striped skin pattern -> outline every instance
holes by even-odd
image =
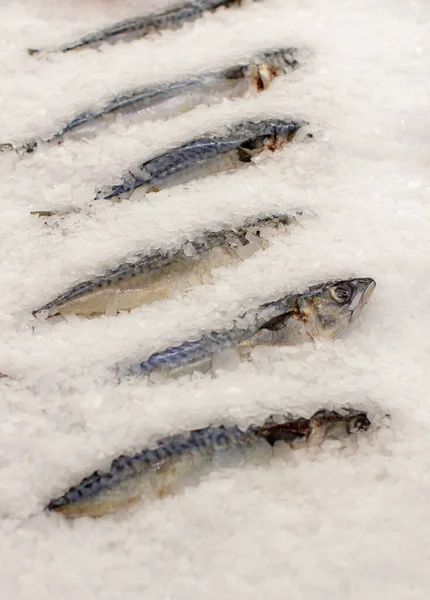
[[[156,120],[181,115],[201,104],[209,105],[227,97],[233,98],[242,96],[254,87],[261,91],[267,88],[275,77],[297,67],[299,63],[295,58],[297,50],[292,48],[264,52],[256,56],[247,64],[241,64],[216,72],[207,73],[196,77],[151,87],[131,90],[111,99],[98,110],[86,110],[70,120],[52,136],[40,141],[47,144],[54,143],[61,143],[67,134],[74,133],[84,128],[84,136],[89,124],[106,122],[106,118],[125,113],[140,113],[140,118]],[[39,140],[33,138],[16,149],[18,153],[33,153],[39,145]],[[13,150],[13,144],[3,144],[5,150]]]
[[[96,195],[96,199],[119,199],[123,197],[129,197],[134,190],[141,186],[145,185],[147,191],[159,190],[167,187],[164,182],[170,177],[182,175],[188,170],[192,173],[191,178],[204,177],[207,165],[216,161],[222,162],[229,155],[244,163],[250,162],[251,158],[266,148],[272,150],[278,149],[293,138],[296,132],[306,123],[290,120],[271,119],[255,122],[249,122],[241,123],[232,128],[227,136],[205,136],[191,141],[142,163],[138,167],[124,175],[122,183],[99,190]],[[173,185],[178,182],[174,181],[168,184]],[[221,167],[220,171],[229,169]]]
[[[246,352],[258,345],[293,345],[303,342],[325,337],[332,338],[345,330],[350,324],[355,314],[359,314],[374,290],[375,282],[370,278],[355,278],[349,280],[326,283],[311,287],[303,294],[289,294],[276,301],[264,304],[255,311],[249,311],[235,320],[230,329],[206,333],[197,341],[187,341],[179,345],[155,353],[142,362],[131,366],[117,365],[117,373],[120,378],[125,375],[138,376],[147,376],[155,372],[171,373],[185,367],[196,366],[203,361],[211,360],[214,355],[228,348],[237,347],[239,351]],[[336,291],[342,292],[342,298],[337,298]]]
[[[61,513],[68,517],[89,516],[97,517],[117,510],[140,499],[144,495],[148,497],[161,497],[179,490],[185,484],[196,483],[211,469],[221,467],[236,467],[249,462],[267,462],[272,455],[272,446],[278,442],[284,442],[294,449],[319,445],[327,438],[341,438],[360,430],[367,430],[371,424],[365,412],[352,409],[343,409],[337,412],[323,409],[314,414],[310,419],[290,415],[271,417],[261,425],[252,425],[243,431],[237,426],[218,426],[193,431],[185,435],[180,434],[160,440],[154,448],[144,450],[132,456],[123,455],[113,461],[108,471],[104,473],[96,472],[58,498],[48,503],[47,510]]]
[[[84,48],[96,47],[105,42],[112,44],[124,41],[129,41],[147,36],[152,33],[168,29],[173,30],[180,28],[184,23],[194,21],[203,16],[204,13],[213,11],[220,7],[229,7],[240,4],[240,0],[198,0],[194,2],[185,3],[176,7],[161,12],[133,18],[120,22],[106,28],[87,35],[74,42],[63,45],[57,51],[64,53]],[[39,49],[27,49],[30,55],[40,53]]]
[[[251,235],[255,232],[254,238],[258,239],[260,229],[270,228],[272,230],[285,228],[293,222],[293,217],[285,214],[276,214],[265,217],[253,217],[245,220],[243,224],[235,228],[227,228],[216,231],[207,230],[193,239],[185,243],[177,249],[167,251],[159,250],[143,255],[133,262],[124,262],[117,267],[94,279],[81,282],[33,312],[34,316],[48,310],[50,316],[67,310],[73,300],[83,299],[96,290],[107,290],[125,280],[130,280],[146,273],[162,272],[166,268],[176,263],[178,273],[187,262],[194,265],[207,258],[211,250],[220,247],[224,247],[232,249],[247,246]],[[78,308],[69,311],[80,314]],[[264,246],[265,240],[261,238],[261,246]],[[173,272],[167,271],[170,276]]]

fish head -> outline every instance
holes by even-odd
[[[366,412],[345,407],[338,411],[332,411],[320,410],[312,417],[311,422],[314,427],[323,426],[325,431],[325,438],[332,439],[340,439],[350,434],[355,433],[361,430],[368,430],[371,424]]]
[[[275,77],[282,73],[286,73],[288,69],[293,69],[298,66],[298,62],[295,57],[297,50],[293,48],[288,48],[265,53],[257,57],[256,64],[250,66],[250,69],[256,69],[256,81],[257,89],[260,91],[268,88]]]
[[[292,69],[296,68],[299,64],[295,57],[297,53],[297,48],[285,48],[273,52],[267,55],[267,63],[271,65],[278,72],[285,73],[288,69]]]
[[[279,121],[275,124],[275,139],[273,144],[275,148],[280,148],[284,146],[288,142],[292,141],[297,132],[302,126],[307,124],[307,122],[303,121],[300,122],[296,121],[285,122]]]
[[[292,120],[271,119],[268,129],[268,135],[265,136],[264,145],[266,148],[272,151],[282,148],[286,144],[292,141],[299,130],[304,126],[309,125],[309,121],[290,119]]]
[[[296,67],[299,64],[295,57],[296,57],[297,51],[298,53],[297,48],[292,47],[290,48],[281,49],[278,54],[284,65],[292,67]]]
[[[370,278],[356,278],[352,279],[331,282],[312,288],[297,301],[301,319],[307,324],[307,328],[312,337],[318,337],[333,338],[342,333],[359,314],[370,298],[376,285],[375,281]]]
[[[297,66],[298,62],[295,57],[297,53],[297,48],[284,48],[268,51],[261,54],[256,57],[255,62],[261,65],[265,64],[275,70],[276,73],[285,72],[287,67],[293,68]]]

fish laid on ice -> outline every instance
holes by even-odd
[[[200,76],[152,87],[134,89],[117,96],[98,109],[85,111],[75,117],[53,135],[41,141],[46,144],[61,143],[68,134],[85,136],[92,132],[95,125],[109,124],[118,114],[138,113],[141,119],[159,120],[181,115],[200,105],[210,105],[221,101],[225,98],[238,98],[255,89],[259,91],[267,89],[274,78],[290,69],[296,68],[299,64],[295,58],[296,50],[292,48],[263,52],[245,64],[241,64],[216,72],[207,73]],[[16,148],[18,152],[33,153],[38,146],[39,140],[33,139]],[[14,146],[10,144],[1,144],[0,150],[11,150]]]
[[[123,263],[119,267],[91,280],[80,283],[34,312],[35,315],[44,313],[48,316],[71,313],[88,316],[101,314],[116,315],[118,311],[130,310],[146,303],[170,296],[174,293],[202,283],[210,274],[212,268],[228,265],[250,256],[258,250],[267,246],[272,235],[283,230],[294,221],[294,217],[282,214],[267,217],[247,219],[242,225],[234,228],[230,227],[216,231],[206,231],[176,249],[165,251],[159,250],[142,256],[132,263]]]
[[[236,168],[243,163],[249,163],[252,158],[266,149],[274,151],[290,141],[304,123],[291,120],[270,119],[254,122],[247,122],[241,123],[232,128],[226,136],[206,135],[186,143],[142,163],[125,175],[121,183],[101,190],[96,194],[96,199],[118,200],[130,197],[135,190],[143,186],[144,192],[158,191],[179,184],[183,184],[195,179]]]
[[[173,30],[179,29],[184,23],[194,21],[203,16],[204,12],[211,12],[220,7],[228,7],[241,4],[241,0],[198,0],[179,5],[161,12],[133,18],[120,22],[106,28],[84,36],[76,41],[64,45],[53,51],[64,53],[85,48],[97,47],[104,42],[111,44],[138,39],[153,33],[168,29]],[[29,48],[27,52],[31,55],[41,53],[40,49]]]
[[[193,180],[239,168],[243,164],[251,162],[253,158],[264,150],[276,151],[294,138],[297,131],[308,122],[290,120],[271,119],[267,120],[243,122],[231,128],[225,136],[208,134],[167,151],[132,168],[124,175],[121,183],[103,188],[97,192],[95,199],[105,199],[116,201],[130,197],[138,188],[145,194],[188,182]],[[74,211],[57,213],[47,210],[37,210],[30,213],[40,216],[64,215]]]
[[[246,464],[267,464],[273,455],[273,446],[278,442],[284,442],[294,449],[319,445],[326,439],[340,439],[358,431],[368,429],[370,422],[365,412],[352,409],[343,409],[339,412],[324,410],[317,411],[310,419],[291,416],[272,416],[262,425],[252,425],[244,431],[236,426],[220,426],[197,430],[183,435],[176,435],[159,441],[155,447],[131,456],[121,456],[112,462],[109,471],[102,473],[97,471],[62,496],[51,501],[46,509],[60,513],[67,517],[100,517],[143,499],[149,500],[176,493],[186,486],[195,485],[211,470],[222,468],[236,468]]]
[[[348,280],[326,283],[310,287],[304,294],[289,294],[279,300],[265,304],[256,310],[244,314],[235,321],[230,329],[207,333],[196,341],[188,341],[178,346],[168,348],[152,355],[142,362],[134,365],[117,365],[118,375],[146,376],[156,373],[174,374],[195,369],[207,370],[211,368],[213,358],[224,350],[235,349],[241,357],[248,355],[254,347],[268,345],[273,346],[292,345],[321,338],[332,338],[343,332],[360,312],[370,297],[376,285],[372,278],[355,278]]]

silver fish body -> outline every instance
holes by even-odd
[[[271,417],[261,425],[251,425],[245,431],[236,426],[220,426],[197,430],[184,435],[177,435],[159,441],[155,447],[131,456],[121,456],[112,462],[109,470],[104,473],[96,472],[58,498],[51,500],[46,510],[58,512],[70,518],[84,516],[99,517],[136,502],[143,498],[148,500],[172,494],[187,486],[196,484],[211,470],[222,468],[236,468],[246,464],[267,464],[273,454],[273,446],[278,442],[284,442],[294,449],[319,445],[327,438],[339,439],[361,430],[367,430],[371,424],[365,412],[345,408],[338,412],[323,409],[314,414],[310,419],[295,417],[291,415]]]
[[[185,3],[164,11],[139,17],[131,18],[85,36],[73,42],[65,44],[56,50],[63,53],[86,48],[94,48],[105,42],[111,44],[130,41],[141,38],[153,33],[169,29],[174,30],[179,29],[185,23],[194,21],[203,16],[204,12],[211,12],[220,7],[229,7],[240,4],[240,0],[197,0],[193,2]],[[32,48],[27,50],[30,55],[38,54],[41,50]]]
[[[164,298],[204,282],[210,275],[212,268],[229,265],[244,259],[261,249],[266,247],[272,235],[282,231],[293,222],[293,217],[285,214],[247,219],[241,226],[213,231],[206,231],[174,250],[164,251],[159,250],[142,256],[132,263],[124,263],[103,275],[77,285],[35,311],[35,315],[44,313],[48,316],[72,313],[86,316],[103,314],[116,315],[118,311],[130,310],[143,304]]]
[[[226,136],[207,135],[191,141],[142,163],[125,174],[121,183],[114,186],[109,186],[97,192],[96,199],[118,200],[129,197],[138,188],[142,187],[145,193],[166,188],[214,173],[218,173],[237,168],[244,163],[249,163],[254,156],[266,149],[273,151],[281,147],[292,139],[296,133],[304,123],[291,120],[270,119],[262,121],[241,123],[232,128]]]
[[[109,124],[119,114],[138,114],[140,120],[148,119],[155,120],[165,119],[183,114],[200,105],[210,105],[221,101],[226,98],[236,98],[244,95],[253,89],[262,90],[266,89],[274,78],[290,69],[297,67],[298,63],[295,57],[296,49],[289,48],[260,53],[247,64],[239,64],[218,72],[207,73],[200,76],[148,88],[140,88],[128,91],[112,99],[99,109],[82,112],[71,120],[51,137],[41,141],[46,144],[61,143],[66,135],[84,136],[94,133],[96,125]],[[18,152],[33,153],[40,141],[33,139],[16,148]],[[14,148],[11,144],[3,144],[6,150]]]
[[[229,348],[235,348],[240,357],[248,355],[254,347],[292,345],[323,338],[334,338],[348,328],[353,318],[359,314],[373,292],[376,284],[372,278],[356,278],[348,280],[326,283],[309,288],[306,293],[287,295],[277,301],[264,304],[255,311],[250,311],[237,319],[230,329],[206,333],[197,341],[189,341],[154,354],[142,362],[131,366],[117,365],[117,375],[148,376],[154,373],[174,374],[201,368],[206,369],[211,366],[213,358]]]

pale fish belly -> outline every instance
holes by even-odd
[[[112,486],[81,497],[54,510],[70,518],[83,516],[98,517],[111,513],[140,501],[144,498],[149,501],[169,495],[179,491],[188,485],[195,485],[201,477],[210,470],[210,457],[203,451],[195,450],[179,456],[162,461],[113,484]]]
[[[207,76],[183,86],[171,89],[167,87],[158,94],[149,99],[138,100],[116,110],[111,113],[135,113],[139,121],[147,117],[153,120],[161,120],[171,118],[185,113],[200,105],[210,105],[221,102],[225,98],[233,98],[243,96],[251,89],[252,83],[249,78],[233,79],[228,79],[221,76]]]
[[[73,313],[86,316],[101,314],[112,315],[124,310],[130,310],[140,305],[164,298],[209,281],[215,268],[221,268],[248,258],[258,251],[270,245],[271,239],[293,223],[295,218],[284,213],[265,217],[253,217],[247,220],[241,225],[214,231],[207,230],[186,242],[176,250],[158,250],[138,257],[132,262],[126,260],[118,266],[91,280],[80,282],[51,301],[35,310],[32,314],[45,318],[60,314]]]
[[[149,456],[143,465],[138,465],[138,459],[134,461],[133,468],[125,477],[115,474],[110,477],[101,474],[92,476],[94,480],[88,483],[88,491],[82,485],[67,493],[67,501],[58,506],[53,506],[55,500],[48,508],[71,518],[83,516],[98,517],[114,512],[142,500],[151,501],[179,493],[187,487],[195,486],[212,471],[219,469],[239,468],[246,465],[261,464],[270,460],[273,453],[270,444],[266,441],[255,436],[243,434],[235,435],[221,430],[222,439],[200,441],[176,455],[174,448],[168,448],[168,444],[153,451],[147,451],[146,454],[165,455],[159,459]]]
[[[234,171],[246,164],[241,158],[237,151],[235,150],[227,153],[218,155],[210,159],[205,158],[174,174],[153,179],[149,184],[141,184],[132,190],[107,198],[112,202],[120,201],[124,198],[129,198],[134,201],[139,201],[145,198],[146,194],[163,190],[179,185],[184,185],[209,176],[216,175],[230,171]],[[139,171],[129,170],[134,175],[139,175]],[[110,188],[105,188],[109,191]]]
[[[240,261],[260,249],[265,244],[263,239],[261,243],[256,241],[243,247],[233,248],[226,243],[198,256],[185,257],[181,255],[163,268],[127,277],[119,281],[114,281],[103,287],[96,288],[87,293],[58,305],[53,305],[49,310],[49,315],[74,313],[82,316],[101,315],[113,316],[122,311],[129,311],[142,305],[173,296],[175,293],[179,293],[205,283],[210,279],[212,269],[227,266]]]
[[[90,113],[80,122],[76,119],[65,126],[59,133],[48,139],[46,143],[60,143],[66,134],[70,139],[90,138],[97,135],[100,126],[109,127],[123,116],[127,115],[127,123],[163,120],[172,118],[186,113],[201,105],[212,105],[220,102],[225,98],[230,99],[244,95],[253,87],[250,78],[230,79],[220,76],[210,75],[184,83],[168,86],[152,93],[148,90],[124,100],[120,98],[114,100],[99,112]]]

